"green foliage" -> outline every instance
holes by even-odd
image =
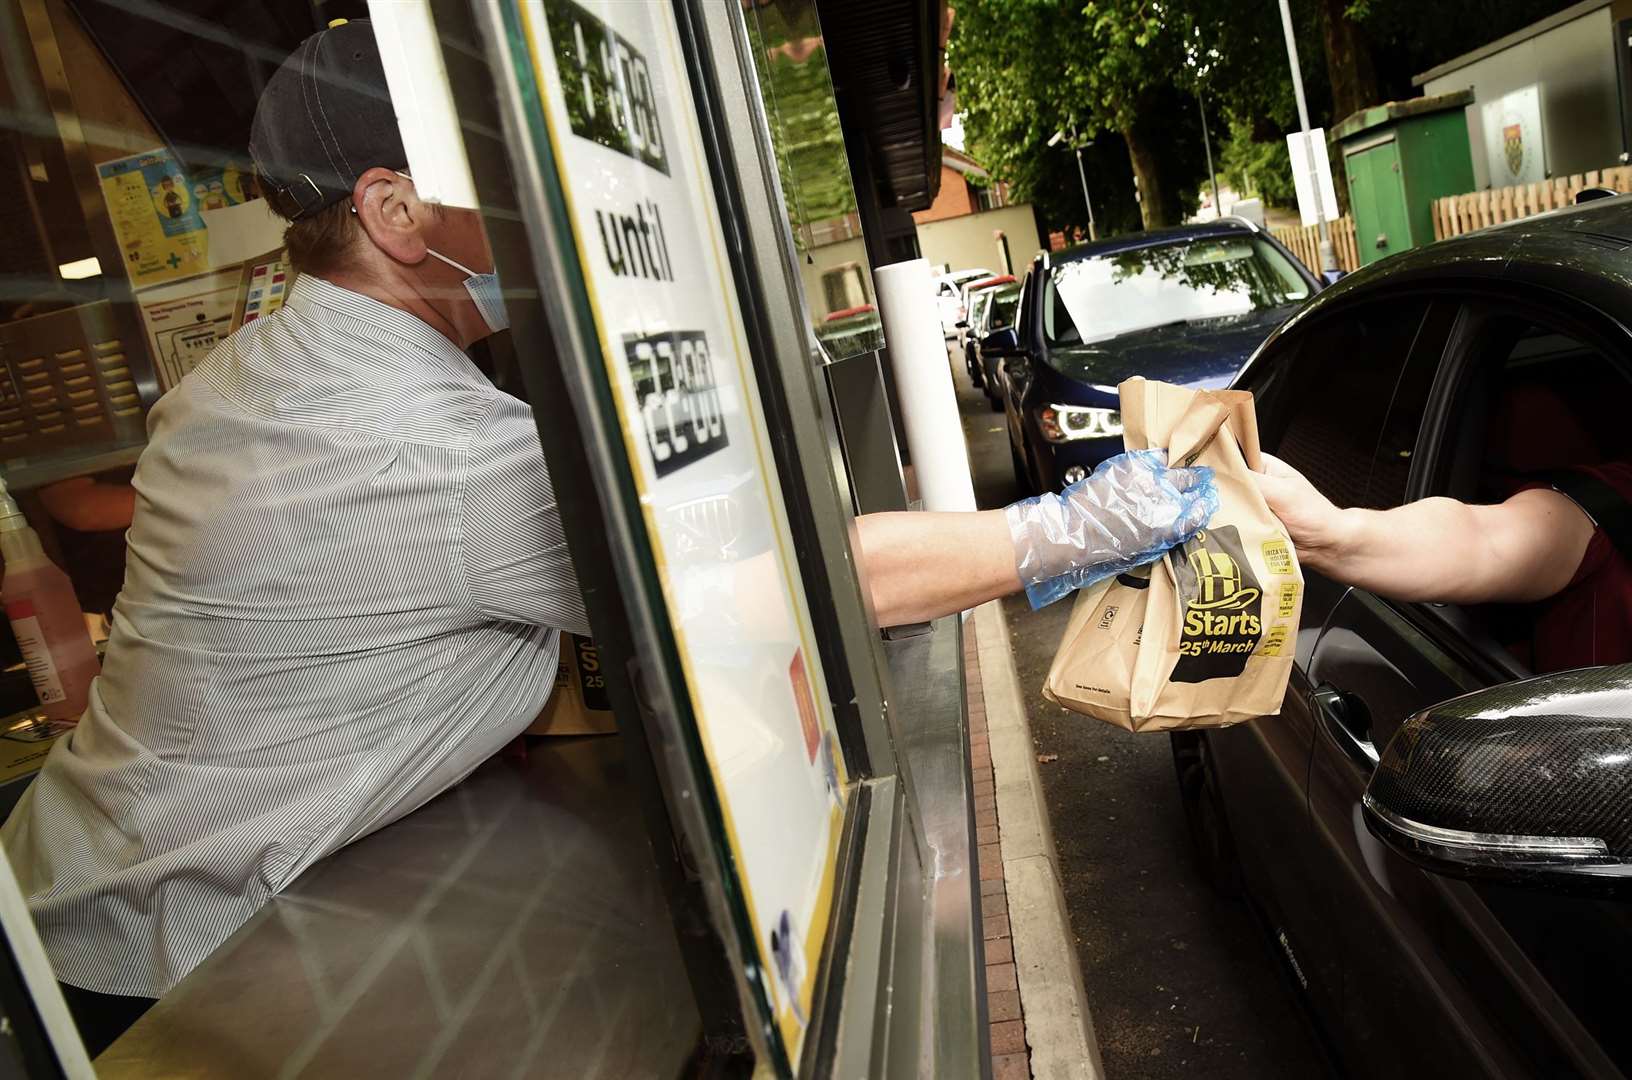
[[[748,23],[762,96],[766,106],[774,149],[795,241],[801,249],[806,246],[811,225],[851,213],[857,208],[825,51],[812,5],[779,5],[769,9],[754,7]]]
[[[1243,196],[1258,195],[1269,205],[1285,207],[1295,206],[1296,199],[1291,170],[1290,154],[1284,139],[1277,138],[1272,141],[1259,141],[1254,138],[1253,125],[1245,120],[1236,120],[1231,123],[1227,139],[1220,148],[1219,163],[1220,174],[1229,186]]]
[[[1220,172],[1239,190],[1254,189],[1274,205],[1295,202],[1284,139],[1298,124],[1278,8],[1274,0],[958,0],[947,59],[957,78],[970,152],[1037,206],[1044,222],[1054,228],[1086,225],[1074,158],[1067,146],[1045,146],[1054,131],[1075,129],[1095,144],[1083,154],[1101,233],[1139,226],[1131,179],[1129,139],[1143,152],[1144,167],[1166,189],[1169,214],[1180,209],[1175,192],[1198,190],[1207,181],[1194,93],[1201,90],[1216,128],[1227,126],[1230,136],[1219,146]],[[1411,76],[1570,5],[1563,0],[1347,0],[1348,16],[1359,24],[1385,99],[1415,96]],[[1322,18],[1338,6],[1321,0],[1291,0],[1294,24],[1312,125],[1330,128],[1333,121]]]

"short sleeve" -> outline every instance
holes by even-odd
[[[490,618],[546,626],[581,634],[590,632],[576,572],[567,549],[559,509],[539,443],[533,413],[522,401],[501,393],[473,434],[461,518],[461,534],[469,592],[480,612]]]

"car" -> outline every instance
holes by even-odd
[[[1542,607],[1400,603],[1328,579],[1307,567],[1293,669],[1281,712],[1232,727],[1171,734],[1181,796],[1203,872],[1224,892],[1245,892],[1343,1071],[1360,1077],[1619,1077],[1632,1073],[1632,1026],[1625,1017],[1632,958],[1632,666],[1535,673],[1526,652]],[[1434,495],[1487,503],[1569,468],[1627,459],[1632,398],[1632,196],[1552,212],[1389,256],[1324,290],[1266,340],[1233,385],[1254,392],[1262,447],[1299,469],[1337,505],[1386,508]],[[1632,549],[1624,502],[1597,517],[1625,557]]]
[[[1224,387],[1269,334],[1321,288],[1321,283],[1275,239],[1243,219],[1226,220],[1133,234],[1037,255],[1026,273],[1014,330],[984,347],[1003,358],[1005,408],[1017,484],[1028,493],[1057,490],[1088,474],[1099,462],[1123,449],[1117,385],[1134,374],[1192,388]]]
[[[1020,293],[1020,286],[1011,276],[1006,283],[983,294],[985,301],[976,322],[970,328],[966,359],[974,384],[982,389],[993,411],[1004,409],[997,352],[986,348],[988,341],[1000,345],[1007,339],[993,336],[1012,327]]]
[[[956,346],[965,356],[966,366],[974,386],[979,389],[984,383],[984,375],[973,362],[971,349],[975,332],[993,290],[1014,283],[1016,279],[1011,275],[1004,274],[965,283],[962,288],[967,314],[956,323],[957,335]]]
[[[957,323],[965,317],[964,301],[962,286],[971,281],[992,277],[991,271],[984,269],[963,269],[932,277],[932,283],[945,338],[950,339],[957,335]]]

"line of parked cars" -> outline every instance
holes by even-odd
[[[1540,613],[1532,606],[1464,607],[1389,601],[1307,571],[1295,669],[1281,712],[1230,728],[1171,733],[1179,789],[1203,872],[1222,893],[1246,895],[1267,930],[1266,939],[1300,992],[1338,1072],[1358,1077],[1625,1077],[1632,1063],[1632,664],[1534,676],[1523,651]],[[1556,472],[1632,459],[1632,196],[1561,210],[1392,256],[1327,287],[1259,228],[1231,220],[1110,240],[1036,257],[1013,290],[1013,312],[999,311],[997,290],[970,329],[980,377],[1005,409],[1017,483],[1028,492],[1060,488],[1122,448],[1116,384],[1134,373],[1200,389],[1235,385],[1255,393],[1262,446],[1293,464],[1338,505],[1386,508],[1434,494],[1487,503]],[[1632,575],[1631,503],[1598,520]]]

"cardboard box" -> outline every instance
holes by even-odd
[[[37,710],[26,710],[0,721],[0,820],[7,816],[43,764],[46,757],[60,737],[73,729],[74,722],[46,720]]]
[[[554,689],[542,712],[526,730],[531,735],[573,736],[617,733],[617,727],[606,692],[604,676],[595,644],[589,638],[563,633],[561,637],[560,660]]]

